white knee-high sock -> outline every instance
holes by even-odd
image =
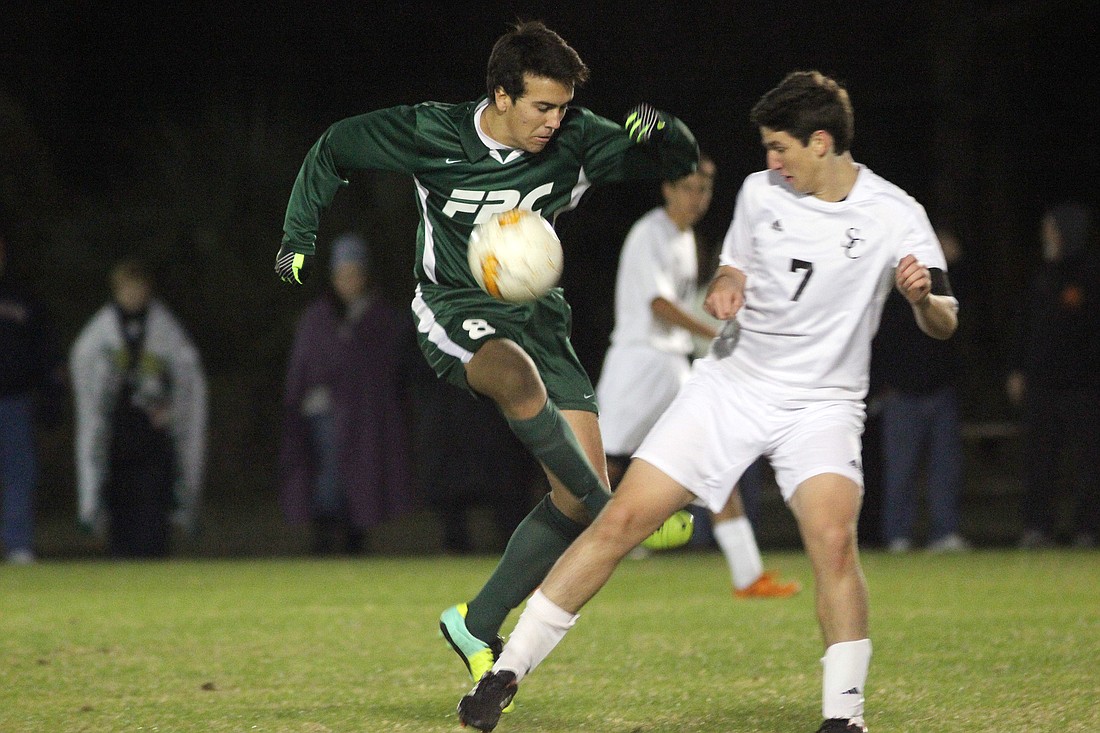
[[[493,671],[507,670],[516,673],[517,683],[538,666],[560,641],[577,620],[578,616],[562,609],[547,598],[538,588],[528,600],[522,613],[500,656],[493,667]]]
[[[749,586],[759,578],[763,571],[762,559],[752,527],[747,517],[742,516],[734,519],[722,521],[713,525],[712,533],[726,560],[730,570],[732,583],[735,589],[741,590]]]
[[[871,639],[863,639],[858,641],[840,642],[828,647],[822,660],[824,669],[823,676],[822,709],[824,718],[858,719],[862,720],[864,709],[864,691],[872,650]]]

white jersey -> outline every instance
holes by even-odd
[[[698,268],[695,237],[692,229],[680,230],[663,207],[651,210],[636,221],[628,234],[621,252],[615,292],[615,324],[597,387],[597,396],[605,451],[610,455],[627,456],[634,451],[661,414],[673,400],[689,374],[689,358],[695,344],[690,331],[654,318],[651,305],[656,298],[662,297],[686,309],[690,309],[697,287]]]
[[[788,399],[862,399],[867,392],[871,341],[878,326],[885,299],[893,285],[893,271],[901,258],[910,253],[926,266],[947,271],[944,255],[923,207],[904,191],[860,165],[856,183],[844,201],[830,202],[795,192],[776,172],[762,171],[747,176],[738,195],[733,220],[724,241],[719,264],[735,267],[746,274],[745,305],[737,316],[741,329],[731,353],[720,359],[714,350],[706,359],[716,359],[739,375],[779,388]]]
[[[697,287],[698,271],[695,234],[692,229],[680,230],[661,206],[650,211],[637,220],[626,237],[620,257],[615,290],[615,323],[611,337],[612,346],[647,345],[663,352],[687,355],[693,352],[693,340],[688,329],[668,324],[654,317],[651,306],[654,299],[661,297],[689,309]]]

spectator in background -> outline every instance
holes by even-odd
[[[64,386],[64,363],[56,344],[52,324],[43,306],[7,273],[6,239],[0,231],[0,495],[2,499],[2,518],[0,536],[7,561],[14,564],[29,564],[35,562],[34,541],[34,493],[38,472],[35,426],[36,408],[45,425],[57,425]]]
[[[882,320],[872,348],[874,367],[882,381],[877,398],[881,428],[882,474],[883,495],[881,509],[882,537],[890,553],[908,552],[913,546],[913,532],[917,513],[918,481],[923,474],[929,522],[928,552],[961,552],[971,547],[960,533],[959,504],[964,482],[963,456],[957,387],[960,369],[959,338],[943,340],[926,337],[914,321],[910,304],[897,289],[893,289],[884,307]],[[965,281],[955,267],[963,255],[956,233],[940,228],[936,230],[950,273],[952,288],[962,310],[965,304]]]
[[[711,317],[702,318],[693,312],[699,275],[698,248],[694,228],[710,208],[716,167],[712,159],[701,154],[697,171],[661,184],[663,205],[650,210],[632,225],[621,251],[615,287],[615,324],[597,387],[602,432],[611,486],[616,488],[629,464],[630,458],[688,378],[695,336],[713,340],[720,323]],[[739,491],[736,487],[723,508],[712,515],[712,532],[730,570],[734,598],[787,598],[801,590],[797,583],[779,581],[773,571],[765,571],[752,526],[744,510]]]
[[[1070,454],[1071,473],[1064,480],[1072,485],[1076,501],[1073,544],[1080,547],[1095,547],[1100,536],[1100,266],[1094,246],[1093,212],[1080,204],[1068,203],[1048,209],[1041,221],[1042,264],[1032,282],[1025,310],[1017,314],[1022,329],[1016,341],[1006,388],[1011,401],[1022,407],[1025,434],[1024,489],[1022,504],[1023,532],[1018,545],[1028,550],[1055,544],[1063,450]]]
[[[200,357],[188,334],[164,303],[154,297],[152,275],[140,261],[129,259],[118,262],[109,273],[112,301],[101,308],[80,332],[71,350],[70,367],[76,405],[76,460],[80,523],[96,532],[106,529],[109,553],[115,557],[163,557],[169,555],[173,523],[189,533],[195,531],[205,469],[207,414],[207,385]]]
[[[299,321],[288,368],[284,404],[284,426],[280,457],[281,506],[291,523],[312,523],[314,554],[357,553],[370,550],[368,531],[380,523],[409,511],[413,506],[408,419],[403,397],[406,387],[405,340],[412,327],[408,318],[384,300],[371,280],[366,242],[355,233],[347,233],[334,240],[330,262],[331,289],[310,305]]]

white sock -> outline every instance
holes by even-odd
[[[507,670],[516,673],[517,683],[538,666],[560,641],[577,620],[578,616],[562,609],[547,598],[538,588],[528,600],[522,613],[500,656],[493,666],[493,671]]]
[[[712,534],[723,553],[729,567],[734,588],[740,590],[748,587],[760,577],[763,572],[762,560],[752,527],[747,517],[743,516],[737,518],[720,522],[713,525]]]
[[[861,723],[864,710],[864,691],[872,650],[871,639],[853,641],[836,643],[828,647],[821,661],[824,667],[823,678],[822,709],[824,718],[856,719]]]

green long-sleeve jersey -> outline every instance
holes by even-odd
[[[673,118],[666,134],[653,143],[635,144],[620,125],[580,107],[571,107],[548,145],[538,153],[495,151],[484,145],[475,128],[475,115],[483,99],[459,104],[427,103],[386,108],[333,123],[309,151],[295,181],[285,217],[283,242],[301,252],[314,253],[320,213],[329,205],[351,171],[386,170],[411,174],[420,218],[414,274],[417,279],[454,287],[478,287],[467,265],[467,242],[472,228],[495,213],[518,207],[535,211],[553,223],[554,215],[575,207],[589,186],[633,179],[674,179],[693,171],[699,155],[694,137],[683,123]]]

